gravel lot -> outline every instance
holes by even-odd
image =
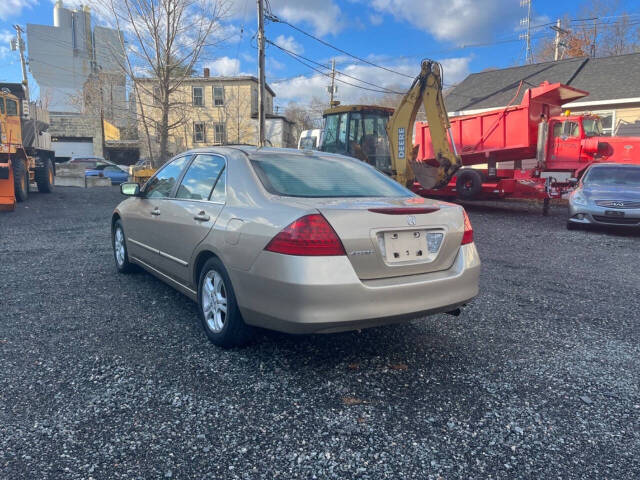
[[[121,198],[116,188],[86,190],[60,188],[50,196],[35,194],[14,213],[0,214],[0,276],[3,286],[0,301],[0,479],[128,479],[157,478],[266,479],[497,478],[627,479],[640,477],[640,233],[566,231],[564,209],[554,208],[550,217],[541,217],[537,207],[502,203],[468,206],[483,264],[481,295],[457,318],[441,315],[403,325],[335,335],[295,336],[265,332],[249,347],[224,352],[208,342],[196,318],[196,305],[148,274],[118,275],[113,264],[108,227],[110,213]]]

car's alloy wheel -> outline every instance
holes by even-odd
[[[114,250],[117,264],[120,268],[124,264],[125,258],[124,235],[122,229],[119,225],[115,230],[114,237]]]
[[[215,270],[211,270],[205,275],[201,301],[201,306],[205,320],[210,330],[214,333],[220,333],[223,329],[225,324],[227,313],[227,291],[224,281],[219,273]]]
[[[115,261],[118,271],[122,273],[128,273],[135,270],[135,265],[129,262],[126,244],[126,240],[121,221],[119,219],[115,221],[112,231],[112,241]]]
[[[245,323],[240,312],[236,299],[235,292],[228,273],[225,267],[219,259],[214,257],[206,261],[200,273],[197,294],[200,316],[205,333],[211,342],[222,347],[231,347],[245,344],[252,338],[253,328]]]

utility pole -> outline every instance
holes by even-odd
[[[561,28],[561,20],[558,18],[555,26],[549,27],[556,32],[555,34],[554,47],[555,45],[554,57],[555,62],[560,59],[560,46],[566,46],[561,40],[561,35],[567,35],[570,31]]]
[[[337,89],[336,90],[335,83],[335,58],[333,58],[332,61],[331,81],[331,85],[328,88],[330,95],[330,108],[334,106],[334,95]]]
[[[258,101],[258,146],[262,148],[265,144],[265,134],[264,130],[265,124],[265,116],[264,105],[265,101],[264,97],[265,93],[265,46],[264,37],[264,9],[263,0],[257,0],[258,30],[258,47],[259,53],[258,72],[259,78]]]
[[[593,34],[593,39],[590,50],[590,56],[595,59],[596,53],[596,49],[597,29],[597,23],[598,19],[594,17]]]
[[[21,62],[23,83],[25,90],[26,100],[27,106],[30,99],[26,63],[24,54],[25,46],[22,37],[23,30],[20,25],[15,24],[14,27],[17,36],[16,43],[16,47],[19,52]]]
[[[527,9],[527,17],[520,20],[520,26],[526,26],[526,33],[520,34],[518,38],[526,40],[526,63],[533,63],[533,57],[531,47],[531,17],[532,11],[531,4],[532,0],[520,0],[520,6],[524,8],[525,6]]]
[[[34,139],[33,137],[33,146],[39,147],[39,135],[37,127],[37,111],[34,104],[33,112],[31,112],[30,95],[27,72],[26,61],[24,53],[25,49],[25,45],[22,36],[23,30],[20,25],[16,24],[14,28],[16,32],[15,48],[12,41],[12,49],[16,49],[19,51],[22,71],[22,81],[25,93],[25,101],[23,104],[23,116],[25,116],[25,105],[28,110],[28,114],[32,117]]]

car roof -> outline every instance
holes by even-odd
[[[226,145],[220,146],[203,147],[189,150],[184,154],[212,153],[225,154],[231,151],[244,153],[248,157],[252,158],[257,154],[282,154],[304,156],[316,156],[320,155],[353,160],[353,158],[338,154],[330,153],[317,150],[303,150],[295,148],[263,147],[259,147],[252,145]]]
[[[626,164],[611,162],[607,162],[605,163],[597,163],[593,164],[588,168],[591,169],[593,168],[608,167],[633,168],[639,168],[640,166],[639,164]]]

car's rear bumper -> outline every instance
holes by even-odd
[[[346,257],[299,257],[263,252],[249,271],[234,270],[230,272],[242,314],[248,324],[291,333],[332,332],[357,329],[396,322],[431,314],[453,310],[469,301],[478,294],[480,260],[474,243],[461,247],[453,265],[447,270],[431,273],[383,279],[362,281],[358,278]]]
[[[625,227],[640,227],[640,209],[616,209],[601,207],[594,205],[580,206],[569,204],[569,222],[580,225],[595,225]],[[606,213],[612,211],[621,212],[623,216],[612,216]]]

